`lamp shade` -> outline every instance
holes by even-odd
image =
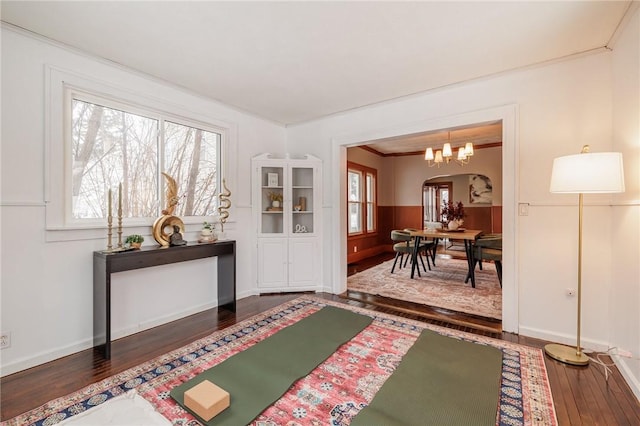
[[[445,143],[443,147],[442,154],[442,156],[446,158],[448,157],[452,157],[452,151],[451,144],[449,143]]]
[[[555,193],[615,193],[624,192],[624,178],[622,154],[617,152],[588,153],[579,154],[560,157],[554,159],[550,187],[550,192]]]
[[[429,148],[426,149],[425,154],[425,160],[433,160],[434,158],[433,149],[429,147]]]
[[[465,145],[465,153],[467,157],[475,155],[474,154],[474,150],[473,143],[471,142],[467,142]]]
[[[462,147],[460,147],[458,151],[458,155],[457,159],[460,161],[466,160],[467,158],[467,156],[464,148]]]

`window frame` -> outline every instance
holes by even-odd
[[[365,192],[366,190],[365,199],[365,216],[366,224],[364,227],[366,234],[370,234],[377,233],[377,171],[367,171],[365,174]],[[373,217],[372,224],[372,228],[373,229],[369,230],[369,205],[371,205],[371,209]],[[369,200],[368,195],[370,191],[372,195],[373,201]],[[371,178],[372,184],[369,186],[368,179],[370,176]],[[369,191],[370,186],[373,186],[373,190]]]
[[[355,201],[351,200],[349,196],[350,191],[349,184],[347,187],[347,207],[348,211],[347,218],[347,226],[348,236],[354,236],[361,235],[365,234],[366,228],[366,224],[363,222],[364,216],[363,208],[365,204],[364,199],[366,199],[364,192],[364,174],[359,170],[348,168],[347,173],[347,177],[352,173],[359,175],[359,194],[361,195],[360,199]],[[353,204],[358,205],[360,214],[359,222],[361,230],[351,232],[350,219],[351,221],[351,207]]]
[[[73,143],[71,135],[72,129],[72,119],[71,112],[73,100],[77,100],[82,102],[100,105],[107,108],[121,111],[157,121],[158,128],[156,137],[157,159],[158,171],[165,170],[165,124],[168,122],[217,134],[219,136],[216,148],[217,167],[220,171],[221,145],[222,135],[219,130],[205,123],[198,122],[172,114],[144,108],[115,100],[105,98],[71,87],[65,87],[65,110],[69,113],[64,116],[65,134],[65,158],[71,162]],[[72,167],[67,167],[65,171],[65,181],[70,183],[65,185],[65,222],[71,226],[100,224],[104,223],[104,218],[81,219],[73,217],[72,192]],[[151,218],[147,217],[123,218],[123,224],[143,224],[161,215],[160,210],[166,206],[165,181],[159,172],[155,180],[158,191],[158,210],[156,216]],[[203,220],[210,216],[185,216],[180,219],[197,218]],[[220,194],[221,186],[221,178],[216,178],[217,185],[216,193]]]
[[[166,120],[220,134],[218,147],[219,185],[225,178],[227,186],[231,188],[237,171],[227,165],[237,160],[237,125],[211,118],[209,114],[210,105],[196,96],[142,79],[142,82],[128,82],[131,87],[120,87],[107,84],[88,77],[47,65],[45,69],[45,107],[44,140],[45,144],[44,173],[44,192],[46,232],[46,241],[67,241],[87,239],[104,239],[106,235],[106,219],[73,219],[71,213],[71,151],[72,147],[71,132],[71,93],[81,93],[81,99],[152,118],[161,117]],[[127,233],[150,234],[150,228],[156,218],[123,218],[123,229],[127,227]],[[196,230],[208,216],[191,216],[182,218],[186,228]],[[171,101],[157,98],[155,94],[161,89],[165,92],[172,92]],[[164,197],[164,181],[159,176],[159,196]],[[235,206],[231,204],[229,224],[234,223]],[[196,104],[201,113],[196,112],[192,109],[192,103]],[[140,86],[154,86],[153,90]]]
[[[359,202],[362,227],[362,231],[356,232],[349,232],[349,212],[347,215],[347,237],[366,236],[371,236],[377,234],[378,230],[378,218],[377,212],[378,208],[377,199],[378,201],[377,191],[378,187],[377,182],[377,170],[360,164],[347,161],[347,180],[350,172],[357,172],[361,177],[361,186],[360,190],[362,198]],[[368,193],[367,176],[371,176],[373,181],[373,192],[372,190],[373,201],[368,200]],[[372,203],[373,219],[373,230],[368,229],[368,205]],[[349,187],[347,182],[347,206],[348,212],[350,204],[354,202],[349,200]]]

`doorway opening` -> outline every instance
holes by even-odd
[[[423,185],[423,220],[425,227],[428,227],[428,223],[442,222],[442,215],[441,211],[443,205],[449,202],[452,191],[452,182],[436,182],[426,181]]]
[[[518,171],[518,145],[517,128],[518,106],[513,104],[470,111],[450,111],[448,115],[429,118],[419,122],[409,122],[403,123],[391,122],[384,128],[367,126],[355,129],[349,134],[332,135],[333,146],[332,153],[332,186],[334,190],[331,196],[333,211],[332,221],[335,225],[331,232],[332,241],[337,243],[331,257],[332,292],[339,295],[347,290],[347,261],[346,196],[346,172],[347,148],[364,145],[369,145],[374,141],[385,141],[395,145],[394,140],[414,135],[423,135],[430,132],[439,132],[443,129],[456,129],[473,127],[483,123],[490,125],[499,124],[502,154],[500,158],[501,165],[497,170],[500,174],[499,178],[503,187],[493,193],[501,195],[500,203],[503,207],[503,245],[504,253],[503,262],[502,319],[503,331],[515,333],[519,333],[519,300],[517,268],[518,258],[516,239],[518,232],[517,209],[519,176]],[[476,164],[475,157],[465,168],[472,173]],[[380,182],[387,182],[384,178],[379,177]],[[421,204],[420,195],[417,204]]]

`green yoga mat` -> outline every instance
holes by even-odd
[[[415,343],[404,356],[395,372],[387,379],[370,404],[359,412],[350,424],[355,426],[396,425],[488,425],[495,426],[500,390],[502,354],[498,349],[442,336],[429,330],[424,330]]]
[[[315,313],[281,330],[273,335],[228,359],[175,388],[170,393],[171,397],[193,414],[188,408],[184,407],[184,392],[203,381],[208,380],[230,393],[231,406],[204,424],[211,425],[246,425],[277,400],[290,388],[295,381],[307,375],[345,343],[349,341],[372,322],[372,318],[335,307],[327,306]]]

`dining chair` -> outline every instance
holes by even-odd
[[[470,275],[472,286],[475,289],[475,268],[477,264],[482,271],[482,261],[492,261],[495,265],[501,289],[502,287],[502,234],[492,234],[490,235],[483,235],[474,241],[472,251],[472,261],[473,267],[471,268]]]
[[[412,257],[415,248],[413,239],[408,231],[402,230],[391,230],[391,238],[394,243],[393,249],[396,254],[394,260],[391,272],[392,274],[394,272],[399,259],[399,269],[406,265],[408,259]],[[420,260],[422,261],[423,269],[427,271],[422,258],[420,255]],[[418,274],[420,275],[419,267],[418,269]]]
[[[418,253],[420,255],[424,254],[427,260],[427,265],[429,270],[431,270],[431,263],[430,259],[433,259],[433,266],[435,266],[435,252],[437,247],[434,239],[428,239],[420,238],[420,245]],[[410,232],[414,231],[418,231],[418,229],[412,228],[405,228],[404,231]],[[412,237],[412,242],[416,243],[415,242],[416,238]],[[422,263],[424,269],[424,262],[421,258]],[[424,270],[426,271],[426,267]],[[406,267],[406,260],[405,265]]]

